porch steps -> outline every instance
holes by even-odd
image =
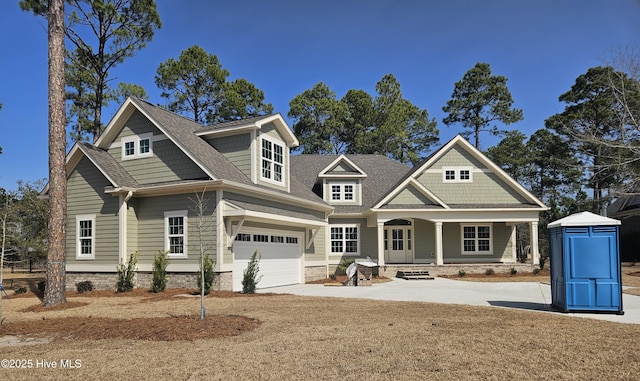
[[[432,276],[430,276],[428,271],[422,270],[411,270],[407,271],[398,271],[398,273],[396,277],[399,278],[409,280],[432,280],[435,278]]]

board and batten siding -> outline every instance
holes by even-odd
[[[417,180],[444,202],[451,205],[460,204],[509,204],[530,203],[526,199],[475,158],[466,151],[457,146],[455,146],[420,175]],[[443,167],[470,167],[472,172],[472,182],[443,182]]]
[[[207,177],[203,171],[171,141],[164,135],[147,119],[137,110],[127,121],[115,139],[108,151],[138,183],[143,184],[190,179],[198,179]],[[152,155],[147,157],[122,160],[122,138],[139,135],[153,132]]]
[[[101,264],[113,263],[113,271],[115,272],[119,257],[119,227],[118,215],[119,197],[105,194],[104,189],[111,184],[87,158],[83,157],[69,176],[67,182],[66,260],[68,264],[86,264],[90,263]],[[95,259],[76,260],[77,240],[76,215],[90,215],[95,214],[94,236],[95,242]]]
[[[165,250],[165,212],[178,211],[187,211],[187,257],[170,257],[170,263],[193,264],[195,269],[199,267],[200,246],[199,235],[197,225],[197,215],[193,210],[195,206],[193,199],[195,198],[193,194],[180,194],[178,195],[140,198],[136,200],[136,212],[138,219],[138,243],[139,263],[152,263],[155,254]],[[205,214],[205,226],[203,242],[205,251],[209,253],[211,259],[216,257],[216,228],[215,224],[216,218],[215,204],[216,196],[215,192],[207,192],[204,197],[209,200],[208,209]]]
[[[206,140],[208,143],[221,153],[249,178],[251,178],[251,139],[249,133],[244,133],[242,134],[212,138]]]

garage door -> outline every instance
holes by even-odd
[[[293,235],[289,232],[275,231],[243,231],[237,235],[233,248],[235,256],[233,274],[233,291],[242,291],[242,284],[243,272],[247,267],[253,253],[257,250],[262,254],[259,264],[259,273],[262,277],[257,285],[258,289],[302,283],[302,260],[301,237]]]

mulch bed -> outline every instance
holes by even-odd
[[[2,335],[8,335],[38,337],[67,340],[83,339],[81,340],[124,339],[159,341],[192,341],[200,339],[212,339],[229,336],[236,336],[256,328],[261,324],[259,320],[237,315],[212,315],[202,320],[197,316],[178,316],[126,319],[116,319],[96,317],[70,317],[39,320],[35,322],[31,321],[7,323],[2,325]]]

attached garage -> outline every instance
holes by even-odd
[[[294,284],[303,283],[302,244],[303,239],[301,235],[292,234],[292,232],[275,230],[263,230],[255,231],[247,230],[238,233],[233,244],[234,257],[233,278],[233,291],[242,291],[242,284],[243,272],[246,268],[254,252],[258,250],[261,255],[259,266],[259,275],[263,277],[257,285],[258,289]]]

